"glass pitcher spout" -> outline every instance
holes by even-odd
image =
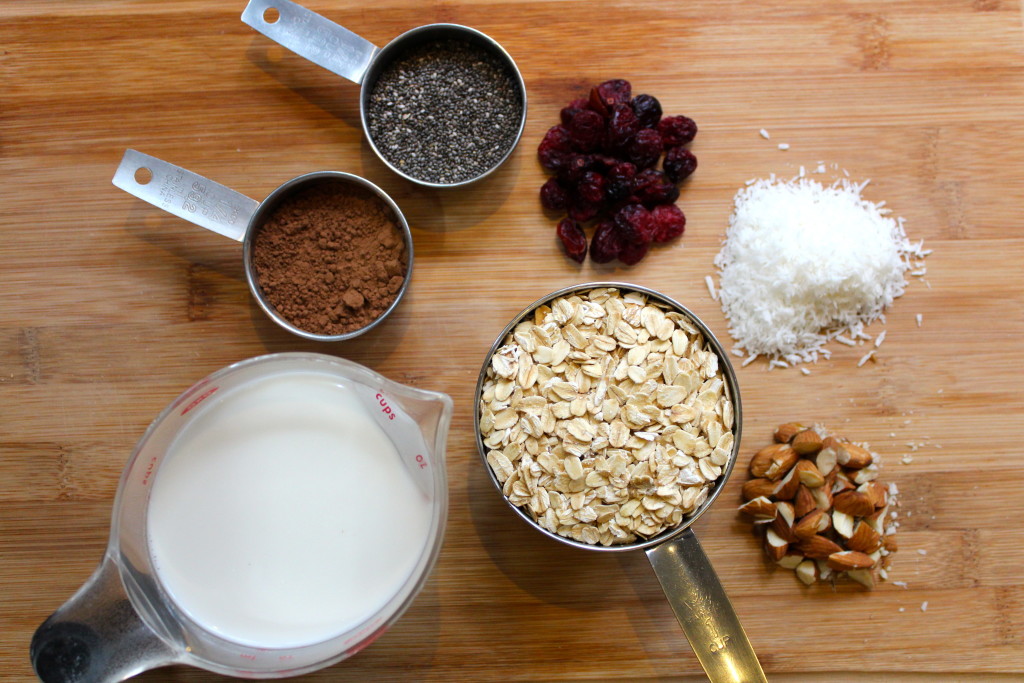
[[[55,612],[36,630],[30,645],[30,657],[35,672],[43,683],[112,683],[124,680],[143,671],[176,662],[178,653],[161,640],[141,619],[132,606],[123,586],[117,564],[108,552],[91,577],[70,600]]]

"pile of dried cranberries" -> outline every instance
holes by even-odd
[[[607,263],[617,258],[628,266],[640,262],[652,243],[668,242],[685,232],[685,215],[674,203],[679,196],[678,184],[691,175],[697,167],[697,159],[685,146],[693,140],[698,130],[694,120],[684,116],[663,116],[660,102],[651,95],[641,94],[634,97],[628,80],[609,80],[591,89],[589,98],[574,100],[561,110],[561,124],[550,128],[537,149],[541,166],[556,174],[541,187],[540,199],[546,210],[569,213],[558,225],[557,232],[568,256],[582,264],[589,249],[582,225],[593,220],[596,225],[589,247],[590,258],[597,263]],[[655,169],[664,152],[661,170]]]

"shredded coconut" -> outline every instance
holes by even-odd
[[[718,295],[715,289],[713,280],[711,275],[705,276],[705,281],[709,294],[713,300],[718,300]]]
[[[758,180],[738,192],[724,243],[714,262],[719,270],[718,298],[729,321],[729,332],[749,357],[764,355],[769,361],[784,359],[791,366],[829,356],[825,344],[832,339],[853,346],[855,339],[870,340],[863,327],[884,318],[884,312],[906,289],[905,272],[924,257],[922,243],[908,241],[901,219],[886,215],[887,211],[861,197],[861,192],[870,180],[858,184],[842,178],[827,187],[810,178],[777,180],[773,177]]]

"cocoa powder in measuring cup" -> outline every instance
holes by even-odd
[[[408,258],[405,241],[391,208],[379,197],[368,189],[342,180],[325,179],[299,189],[284,197],[260,227],[253,240],[252,263],[264,299],[286,320],[301,330],[322,335],[344,334],[365,327],[386,311],[398,295],[407,273]]]

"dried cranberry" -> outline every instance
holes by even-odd
[[[602,173],[606,173],[613,167],[622,162],[617,157],[597,153],[590,155],[591,163],[591,169]]]
[[[591,156],[582,154],[573,154],[571,153],[566,155],[562,166],[558,172],[559,179],[568,187],[574,187],[583,177],[586,172],[594,169],[594,163]]]
[[[676,204],[663,204],[655,207],[651,212],[652,218],[655,224],[654,242],[662,243],[667,242],[683,234],[686,222],[685,216]]]
[[[602,221],[597,227],[591,240],[589,252],[591,259],[596,263],[607,263],[617,258],[621,250],[623,242],[620,232],[612,221]]]
[[[556,178],[552,177],[541,187],[540,194],[541,203],[544,208],[553,211],[562,211],[567,207],[569,196],[565,188],[560,184]]]
[[[648,244],[640,243],[628,243],[623,246],[618,255],[619,260],[626,265],[634,265],[643,259],[646,255],[649,248]]]
[[[610,168],[606,175],[606,198],[609,203],[614,205],[625,200],[632,195],[633,180],[636,174],[636,168],[633,163],[625,162],[621,162]]]
[[[640,94],[633,98],[631,105],[640,123],[643,128],[656,128],[662,116],[662,108],[660,102],[655,97],[645,94]]]
[[[588,99],[575,99],[560,111],[560,116],[562,125],[568,127],[576,114],[588,108]]]
[[[588,203],[597,206],[601,205],[605,200],[605,190],[606,182],[605,177],[594,171],[587,171],[583,176],[577,186],[576,192],[580,199]]]
[[[584,223],[596,217],[600,211],[600,206],[586,201],[576,195],[570,199],[568,210],[569,217],[574,220],[580,223]]]
[[[614,222],[625,242],[647,244],[652,241],[656,227],[649,211],[643,206],[639,204],[628,204],[617,212],[614,218]]]
[[[596,89],[601,99],[609,110],[615,105],[622,104],[628,104],[631,99],[631,85],[629,81],[621,79],[613,79],[598,85]]]
[[[680,183],[691,175],[697,169],[697,159],[693,153],[682,147],[677,146],[669,149],[666,154],[663,164],[665,174],[673,183]]]
[[[597,87],[593,87],[590,92],[588,101],[588,105],[591,110],[596,112],[606,118],[610,113],[609,107],[605,103],[602,98]]]
[[[612,107],[607,129],[607,147],[610,151],[619,152],[626,150],[636,134],[641,129],[635,114],[629,104],[617,104]]]
[[[542,166],[549,171],[558,171],[565,162],[567,156],[572,150],[568,128],[561,126],[553,126],[545,135],[538,148],[538,157]]]
[[[641,170],[655,165],[661,156],[663,146],[661,136],[656,130],[648,128],[642,128],[636,134],[628,150],[628,155],[631,161]]]
[[[633,182],[633,195],[643,204],[649,208],[659,204],[674,203],[679,196],[679,189],[667,177],[664,172],[653,169],[647,169],[638,173]]]
[[[568,256],[579,263],[583,262],[587,253],[587,242],[585,234],[579,224],[569,218],[561,220],[558,224],[557,229],[557,234]]]
[[[685,116],[664,117],[658,124],[658,129],[662,136],[666,149],[672,147],[686,144],[692,141],[695,137],[697,133],[697,125],[693,120]]]
[[[597,113],[589,110],[585,110],[577,113],[573,118],[568,128],[571,142],[579,151],[586,152],[594,151],[600,147],[603,141],[605,125],[603,117]]]

